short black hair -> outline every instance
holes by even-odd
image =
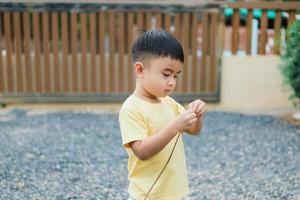
[[[162,57],[166,57],[170,56],[172,59],[179,60],[182,64],[184,61],[184,54],[183,49],[181,45],[177,39],[170,33],[163,30],[153,29],[148,31],[144,30],[141,30],[139,35],[138,37],[134,43],[132,49],[132,58],[133,62],[136,62],[141,59],[149,55]]]

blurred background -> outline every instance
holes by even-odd
[[[147,29],[158,28],[168,30],[178,38],[183,45],[186,57],[183,73],[178,82],[177,88],[173,95],[176,99],[184,103],[196,98],[203,98],[211,107],[229,110],[288,111],[295,108],[289,98],[291,91],[283,87],[283,78],[280,72],[279,67],[287,39],[287,30],[295,21],[299,20],[300,1],[238,1],[200,0],[174,1],[170,0],[162,1],[144,1],[140,0],[122,1],[71,0],[67,1],[51,0],[44,1],[26,0],[24,1],[0,1],[0,102],[2,106],[23,105],[70,104],[105,103],[101,105],[114,104],[118,106],[134,89],[134,78],[132,73],[131,50],[131,45],[140,29]]]

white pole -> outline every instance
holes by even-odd
[[[258,21],[257,19],[253,19],[252,24],[252,34],[251,39],[252,37],[251,42],[251,55],[257,55],[257,49],[258,33]]]

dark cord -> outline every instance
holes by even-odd
[[[171,158],[177,143],[180,135],[182,133],[178,133],[178,135],[176,139],[176,141],[174,145],[171,153],[165,165],[160,173],[150,188],[147,193],[144,199],[145,200],[146,200],[146,199],[150,193],[156,183],[162,174],[169,162]]]

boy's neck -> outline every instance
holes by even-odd
[[[147,93],[148,94],[141,94],[143,93],[136,90],[138,89],[136,89],[133,94],[135,96],[147,102],[152,103],[159,103],[161,102],[160,98]]]

